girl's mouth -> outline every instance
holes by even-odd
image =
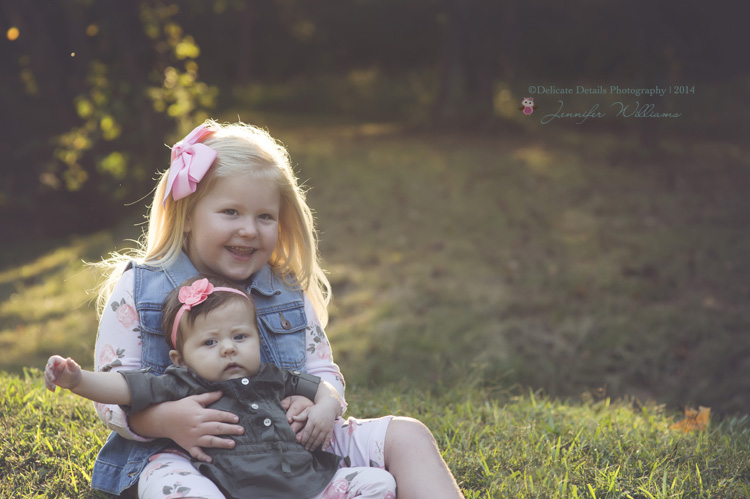
[[[244,257],[248,257],[258,250],[255,248],[246,247],[230,246],[226,246],[226,249],[233,254],[237,256]]]

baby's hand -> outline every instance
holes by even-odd
[[[44,377],[45,386],[51,391],[55,391],[56,386],[73,390],[80,383],[82,375],[80,366],[71,358],[64,359],[60,356],[55,355],[50,357],[45,368]]]
[[[328,406],[328,404],[321,404],[319,403],[307,409],[294,418],[295,421],[302,421],[307,420],[304,429],[297,434],[297,441],[301,444],[309,451],[314,450],[322,446],[322,450],[327,450],[330,446],[330,442],[333,436],[334,421],[338,415],[338,410]]]

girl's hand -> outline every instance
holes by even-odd
[[[337,416],[337,409],[329,404],[319,403],[310,407],[294,418],[297,421],[306,421],[303,431],[297,433],[297,441],[305,447],[308,451],[312,451],[322,446],[322,450],[326,450],[330,447],[330,443],[333,435],[334,422]]]
[[[287,417],[288,421],[291,425],[294,432],[297,433],[305,426],[305,422],[307,418],[305,410],[314,405],[312,401],[303,396],[297,395],[293,395],[285,398],[281,401],[283,407],[287,412]],[[305,416],[301,415],[305,412]]]
[[[211,458],[204,452],[202,448],[219,448],[230,449],[235,447],[234,440],[218,437],[222,435],[240,435],[244,433],[244,428],[236,424],[239,420],[238,416],[229,412],[205,408],[221,398],[222,392],[210,392],[156,405],[129,417],[129,424],[131,429],[142,436],[156,438],[168,438],[187,451],[195,459],[205,462],[211,462]]]
[[[66,359],[57,355],[50,357],[46,365],[44,373],[44,379],[45,385],[50,391],[54,392],[57,386],[71,390],[78,386],[81,381],[82,376],[80,366],[71,358]]]

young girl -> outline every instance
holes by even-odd
[[[344,382],[324,332],[331,288],[319,264],[313,217],[291,168],[287,151],[264,131],[242,123],[222,125],[210,121],[198,127],[172,148],[170,169],[160,178],[150,211],[148,232],[140,249],[124,255],[115,255],[101,264],[110,278],[100,294],[101,317],[94,362],[98,371],[147,368],[159,375],[171,364],[161,325],[161,305],[168,293],[181,282],[200,273],[219,276],[240,285],[252,295],[258,315],[257,325],[262,339],[261,360],[283,368],[304,371],[332,384],[344,398]],[[92,476],[92,487],[114,494],[123,494],[156,468],[182,470],[192,467],[188,459],[176,455],[160,453],[167,438],[203,462],[209,459],[203,448],[233,448],[234,441],[224,436],[242,434],[237,414],[206,408],[222,396],[218,391],[158,404],[129,417],[117,405],[97,405],[101,419],[114,431],[100,452]],[[399,498],[454,498],[462,496],[428,429],[416,419],[389,416],[371,420],[339,419],[335,427],[331,452],[351,458],[352,465],[385,468],[396,478]],[[290,397],[282,401],[295,433],[304,423],[294,419],[313,403],[303,397]],[[180,475],[166,473],[161,490],[172,490]]]
[[[215,278],[193,278],[169,294],[164,306],[163,330],[172,332],[166,336],[173,365],[160,377],[144,371],[94,372],[82,371],[75,361],[57,356],[50,357],[45,370],[45,384],[53,392],[57,385],[94,401],[130,406],[130,413],[135,413],[152,404],[222,389],[224,396],[211,407],[238,413],[245,431],[244,435],[236,437],[235,449],[207,449],[212,463],[197,463],[196,470],[208,477],[229,497],[295,498],[331,496],[326,490],[344,486],[346,495],[374,499],[395,499],[395,481],[387,471],[375,468],[339,468],[340,456],[314,449],[326,447],[332,435],[334,420],[342,413],[341,400],[336,389],[316,377],[297,371],[288,371],[260,362],[260,342],[253,303],[245,292]],[[300,394],[315,402],[306,414],[307,424],[300,445],[287,420],[281,399],[290,394]],[[142,479],[144,493],[153,484],[159,486],[158,471]],[[185,494],[194,494],[189,480],[183,479],[181,490]]]

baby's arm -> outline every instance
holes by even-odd
[[[303,430],[297,435],[297,439],[306,449],[311,451],[321,446],[323,450],[327,450],[333,435],[334,421],[343,413],[343,401],[338,391],[329,383],[322,380],[318,386],[313,405],[294,418],[295,421],[307,421]]]
[[[49,358],[44,374],[45,385],[50,391],[54,392],[57,386],[71,390],[73,393],[94,401],[106,404],[130,405],[131,401],[131,395],[125,378],[117,372],[94,372],[82,370],[78,364],[72,359],[55,355]]]

